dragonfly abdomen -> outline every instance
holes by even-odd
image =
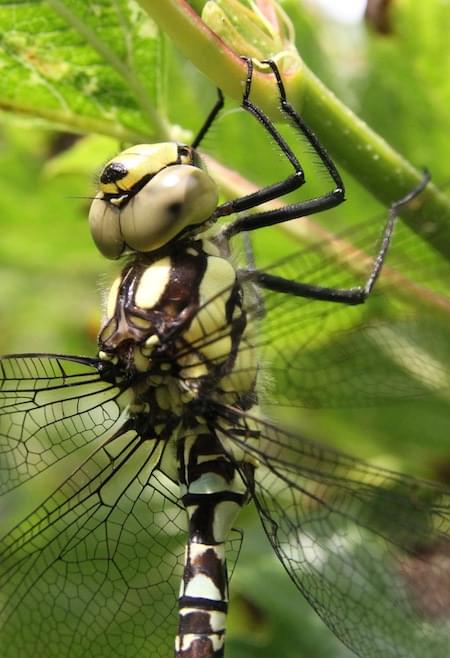
[[[187,511],[189,521],[188,542],[186,547],[184,569],[179,598],[179,627],[175,645],[175,658],[221,658],[224,654],[224,641],[228,603],[228,580],[225,545],[234,522],[248,498],[247,486],[236,465],[228,459],[218,438],[206,427],[200,427],[178,441],[179,477],[182,495],[182,502]]]

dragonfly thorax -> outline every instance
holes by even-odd
[[[233,401],[253,391],[256,377],[256,366],[246,314],[243,308],[243,292],[232,263],[220,256],[217,248],[206,240],[199,239],[182,243],[162,257],[140,255],[127,265],[112,286],[109,293],[105,320],[100,332],[98,341],[100,356],[116,364],[117,381],[125,379],[128,383],[150,381],[154,377],[171,377],[177,380],[185,399],[205,398],[212,390],[215,395]]]

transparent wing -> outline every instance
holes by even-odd
[[[157,467],[163,446],[155,440],[143,440],[127,424],[101,447],[97,448],[45,502],[1,539],[0,546],[0,640],[3,658],[42,656],[48,658],[125,655],[141,658],[151,656],[166,657],[175,637],[177,620],[174,612],[182,569],[185,521],[185,512],[177,505],[177,493],[172,482]]]
[[[377,468],[325,448],[298,435],[286,433],[263,420],[222,407],[222,431],[233,444],[256,464],[253,487],[253,497],[266,533],[277,555],[294,583],[334,633],[361,658],[447,658],[450,645],[450,491],[436,485]]]
[[[241,353],[257,347],[260,386],[259,395],[265,404],[313,407],[358,407],[432,395],[450,389],[450,302],[448,287],[450,276],[450,262],[435,252],[404,226],[398,224],[391,250],[374,292],[366,304],[354,306],[325,302],[264,290],[253,284],[246,267],[240,272],[246,289],[246,306],[248,321],[252,327],[248,342],[241,345]],[[328,287],[349,288],[364,284],[372,264],[381,223],[373,221],[359,226],[333,240],[325,239],[267,266],[262,263],[261,269],[275,275],[305,283]],[[217,341],[229,330],[224,326],[198,341],[194,348]],[[234,370],[236,374],[254,366],[244,362]],[[227,355],[218,353],[217,360],[223,360]]]
[[[158,446],[150,441],[140,442],[121,415],[121,390],[99,374],[98,360],[46,355],[31,355],[0,360],[0,485],[5,492],[54,465],[58,470],[64,456],[81,449],[80,466],[46,502],[3,538],[0,545],[1,645],[9,648],[4,657],[109,655],[166,656],[175,634],[176,605],[184,532],[184,512],[180,511],[172,481],[157,468]],[[364,656],[419,656],[430,631],[431,658],[441,658],[443,636],[439,620],[444,606],[435,592],[443,589],[448,531],[436,532],[438,519],[448,520],[448,507],[442,507],[441,518],[432,505],[415,507],[413,498],[402,489],[403,478],[366,467],[258,422],[258,441],[245,441],[245,450],[262,463],[256,472],[255,501],[274,547],[294,581],[337,634]],[[275,405],[283,401],[320,406],[358,404],[444,389],[448,367],[448,323],[441,286],[445,263],[434,269],[415,247],[407,251],[427,292],[403,297],[395,279],[389,278],[378,298],[365,309],[353,309],[251,290],[248,305],[249,318],[253,318],[262,369],[262,396]],[[324,285],[355,285],[351,270],[341,269],[341,263],[315,246],[275,265],[274,273]],[[405,652],[394,654],[391,643],[381,652],[383,634],[406,644]],[[237,446],[247,430],[242,420],[231,437]],[[213,343],[230,330],[226,326],[202,340]],[[375,515],[377,500],[382,511],[395,501],[382,526],[383,514]],[[428,485],[416,484],[418,494],[435,497]],[[416,635],[403,630],[398,619],[403,615]],[[392,363],[399,363],[400,379],[394,384]],[[437,350],[434,362],[428,359],[430,349]],[[393,346],[382,362],[386,344]]]
[[[364,407],[443,393],[448,396],[450,388],[450,261],[436,253],[403,226],[399,224],[388,260],[373,293],[365,305],[353,306],[303,298],[262,289],[253,283],[248,269],[241,270],[246,296],[247,319],[250,326],[248,341],[242,341],[240,353],[257,349],[259,376],[259,396],[265,405],[316,407]],[[284,278],[314,285],[347,289],[364,284],[373,262],[380,225],[372,222],[352,229],[351,233],[333,241],[325,240],[261,269]],[[229,330],[225,324],[190,346],[195,349],[219,341]],[[235,375],[256,367],[244,359],[234,370]],[[216,361],[223,361],[227,355],[217,352]]]
[[[263,367],[268,373],[271,385],[265,387],[266,398],[275,402],[314,407],[358,406],[421,396],[450,389],[450,303],[448,284],[450,277],[450,262],[431,251],[404,227],[399,226],[387,262],[374,293],[365,305],[354,307],[299,298],[268,291],[263,293],[265,316],[260,323],[261,332],[255,342],[259,346]],[[269,269],[272,274],[316,285],[349,288],[365,282],[370,261],[363,253],[375,253],[367,246],[375,241],[376,229],[371,223],[353,231],[350,243],[342,238],[334,243],[334,252],[329,254],[333,244],[327,241],[292,256]],[[358,249],[358,243],[366,250]]]
[[[119,419],[121,390],[115,385],[103,379],[98,370],[98,360],[81,357],[72,357],[60,355],[31,354],[18,356],[7,356],[0,358],[0,493],[6,492],[31,478],[71,453],[105,435]]]

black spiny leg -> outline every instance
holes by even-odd
[[[381,237],[380,247],[376,256],[369,276],[364,286],[347,289],[330,288],[306,284],[276,276],[258,270],[245,272],[242,275],[249,278],[261,287],[279,292],[307,298],[353,305],[364,303],[370,294],[380,273],[391,241],[396,218],[401,207],[406,205],[419,194],[426,186],[430,179],[429,172],[425,172],[422,180],[417,186],[401,199],[393,203],[389,209],[388,218]]]
[[[224,97],[221,89],[217,89],[218,98],[215,104],[212,109],[191,145],[193,148],[197,148],[209,130],[211,126],[215,120],[218,114],[224,105]]]
[[[280,74],[276,65],[273,61],[267,59],[266,63],[271,67],[276,79],[280,97],[281,111],[286,114],[293,126],[304,135],[319,157],[335,186],[332,191],[322,196],[299,203],[287,205],[279,209],[240,217],[224,229],[224,235],[227,239],[242,231],[249,231],[283,222],[291,219],[316,213],[339,205],[344,199],[344,188],[342,180],[333,162],[314,134],[306,125],[286,99],[284,87]],[[282,152],[295,169],[295,173],[281,182],[269,186],[249,195],[227,202],[218,207],[214,216],[218,217],[247,210],[299,188],[305,181],[303,170],[297,158],[265,113],[252,102],[249,97],[253,72],[253,65],[251,59],[243,58],[247,62],[248,72],[242,106],[255,117],[272,137]]]
[[[242,107],[257,119],[271,136],[284,155],[294,168],[295,173],[282,181],[263,188],[253,193],[221,204],[214,213],[214,217],[221,217],[253,208],[271,200],[293,191],[303,185],[305,181],[304,173],[300,163],[294,153],[264,112],[249,99],[253,74],[253,63],[250,58],[242,57],[247,65],[247,75],[242,103]],[[224,234],[227,238],[245,229],[232,230],[237,222],[233,222],[224,229]],[[249,230],[258,227],[252,225]],[[252,215],[253,218],[260,215]]]

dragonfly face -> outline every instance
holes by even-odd
[[[126,249],[138,252],[151,252],[163,247],[175,238],[197,229],[210,218],[217,205],[218,194],[216,185],[202,168],[202,162],[193,148],[175,143],[143,144],[128,148],[105,166],[100,177],[100,189],[91,207],[89,218],[92,236],[102,254],[111,259],[119,258]]]

